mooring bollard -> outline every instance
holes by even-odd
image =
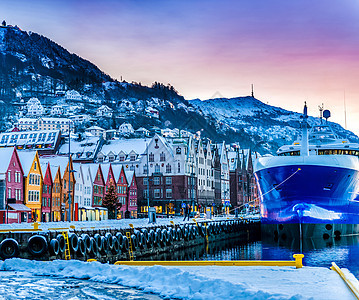
[[[294,254],[293,257],[295,260],[295,264],[296,268],[301,268],[303,267],[302,260],[304,256],[303,254]]]

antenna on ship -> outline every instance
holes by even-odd
[[[323,114],[324,106],[323,102],[322,104],[318,106],[320,114],[320,121],[322,125]]]
[[[303,117],[302,128],[302,137],[301,142],[300,155],[303,156],[308,156],[309,154],[308,135],[308,128],[307,117],[308,119],[306,100],[305,102],[304,109],[302,119]]]

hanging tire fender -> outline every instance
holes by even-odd
[[[58,241],[59,240],[54,238],[50,241],[49,246],[49,252],[51,256],[57,256],[60,252],[60,242]]]
[[[39,257],[45,254],[48,248],[48,244],[46,238],[42,235],[34,235],[29,238],[27,248],[30,254],[36,257]]]
[[[5,238],[0,244],[0,255],[3,259],[7,259],[15,257],[18,257],[19,253],[19,245],[17,241],[15,239],[11,238]]]

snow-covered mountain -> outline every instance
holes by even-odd
[[[206,116],[210,116],[214,118],[220,123],[222,128],[227,126],[235,131],[242,130],[250,136],[252,143],[259,151],[264,150],[271,152],[275,152],[276,148],[284,144],[293,142],[300,132],[300,127],[301,113],[292,112],[278,107],[268,105],[253,97],[224,98],[219,98],[206,100],[202,101],[197,99],[189,101],[196,109],[201,111]],[[338,124],[330,122],[332,128],[338,136],[354,141],[358,142],[359,138],[353,133],[346,130]],[[310,125],[319,124],[321,119],[314,117],[309,117],[308,121]]]
[[[99,106],[105,104],[114,111],[112,118],[96,118],[90,125],[97,125],[107,129],[112,128],[116,129],[124,122],[130,122],[135,129],[142,127],[149,129],[154,126],[161,128],[176,128],[193,132],[197,132],[215,142],[225,141],[229,143],[237,142],[243,147],[262,152],[275,152],[279,146],[292,141],[298,133],[300,114],[284,110],[280,108],[267,105],[252,97],[242,97],[230,99],[221,98],[203,101],[197,100],[187,101],[177,92],[173,86],[155,82],[150,86],[144,86],[135,82],[120,82],[112,78],[90,62],[69,51],[47,38],[36,33],[24,31],[17,26],[0,26],[0,130],[5,130],[11,127],[14,117],[18,112],[18,107],[22,105],[19,100],[26,101],[32,97],[36,97],[49,108],[58,102],[57,92],[61,91],[76,90],[81,96],[81,101],[76,100],[78,105],[83,107],[81,114],[94,115]],[[356,141],[359,139],[352,133],[347,131],[337,124],[333,124],[333,128],[341,136]],[[315,118],[310,118],[310,122],[320,122]]]

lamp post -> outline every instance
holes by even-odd
[[[148,149],[148,145],[146,141],[146,147],[147,151],[146,155],[147,161],[147,211],[149,222],[150,220],[149,210],[150,206],[149,201],[150,196],[149,193],[150,193],[149,188],[149,164]]]
[[[71,161],[70,144],[70,139],[71,141],[70,132],[70,121],[69,119],[68,126],[68,137],[69,141],[68,156],[68,169],[69,173],[68,180],[68,201],[69,205],[68,212],[68,221],[71,222],[71,183],[70,185],[71,179]]]

